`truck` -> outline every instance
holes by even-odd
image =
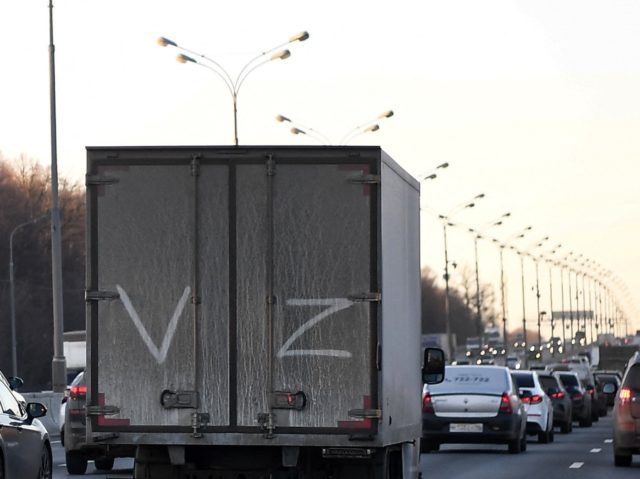
[[[421,395],[423,383],[443,381],[444,361],[442,350],[420,347],[419,183],[379,147],[209,146],[171,147],[87,147],[87,281],[87,443],[108,447],[135,447],[134,478],[163,478],[417,478],[421,432]]]

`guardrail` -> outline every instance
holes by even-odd
[[[40,420],[49,433],[50,437],[55,438],[59,437],[60,433],[61,420],[60,415],[60,409],[63,393],[57,393],[50,391],[44,391],[42,392],[37,392],[21,393],[27,402],[38,402],[44,404],[47,408],[47,414],[42,418]]]

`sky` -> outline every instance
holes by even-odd
[[[637,184],[640,171],[640,54],[640,3],[632,0],[560,0],[334,1],[258,1],[153,0],[56,0],[54,10],[59,175],[82,182],[88,145],[222,145],[234,142],[231,94],[216,75],[196,65],[175,62],[176,49],[159,47],[155,41],[160,35],[216,60],[234,77],[248,60],[304,29],[311,35],[307,41],[290,45],[291,58],[263,65],[248,76],[238,96],[239,144],[320,144],[315,137],[289,134],[289,125],[274,121],[279,113],[330,138],[335,145],[348,132],[391,108],[395,116],[379,121],[380,130],[355,137],[351,145],[379,145],[410,173],[420,178],[445,161],[451,165],[422,183],[421,262],[441,276],[445,268],[442,223],[436,218],[483,192],[485,197],[453,217],[447,245],[450,260],[456,263],[451,282],[459,285],[465,267],[474,269],[473,237],[465,228],[487,225],[507,211],[512,216],[486,234],[504,240],[531,224],[532,230],[514,245],[533,253],[544,253],[562,243],[553,259],[580,255],[586,272],[609,286],[629,320],[630,332],[640,328],[638,313],[640,282],[640,195]],[[48,1],[0,2],[0,152],[9,159],[24,154],[46,165],[50,163],[48,32]],[[508,249],[504,256],[508,324],[510,330],[522,323],[521,269],[517,255]],[[478,242],[479,279],[499,290],[500,270],[498,248],[489,240]],[[540,265],[541,308],[549,312],[551,291],[555,310],[559,310],[560,269],[553,268],[550,289],[547,263]],[[525,258],[525,318],[533,324],[537,317],[534,264]],[[533,247],[548,236],[542,247]]]

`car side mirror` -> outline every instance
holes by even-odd
[[[436,384],[440,383],[444,380],[445,372],[445,359],[444,350],[437,348],[425,348],[424,352],[422,372],[422,382],[428,384]]]
[[[615,393],[615,386],[611,383],[606,383],[603,388],[603,392],[606,394],[611,394]]]
[[[24,382],[22,378],[18,377],[11,377],[7,379],[11,390],[16,390],[20,388],[24,385]]]
[[[47,412],[46,406],[41,403],[33,402],[26,405],[26,410],[29,420],[31,420],[35,418],[39,418],[45,416]]]

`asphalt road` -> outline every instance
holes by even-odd
[[[573,432],[567,435],[561,434],[556,431],[554,444],[538,444],[534,435],[529,438],[527,451],[517,455],[508,454],[506,446],[494,445],[442,445],[440,452],[421,455],[421,468],[423,478],[473,479],[485,478],[498,479],[568,479],[572,478],[589,479],[623,479],[640,477],[640,457],[634,455],[634,462],[630,468],[622,468],[614,467],[611,440],[612,434],[611,417],[610,412],[607,417],[601,419],[590,428],[574,427]],[[132,459],[118,459],[112,472],[106,473],[96,471],[92,463],[89,464],[86,476],[93,479],[120,478],[132,478]],[[54,445],[54,479],[80,476],[67,476],[64,464],[64,450],[57,441]]]
[[[481,478],[502,479],[552,479],[559,478],[602,479],[640,478],[640,457],[635,456],[631,468],[615,467],[613,463],[612,432],[611,411],[606,418],[602,418],[590,428],[579,428],[574,425],[573,432],[569,434],[560,434],[556,428],[555,441],[550,444],[538,444],[535,436],[530,436],[526,452],[515,455],[508,454],[506,445],[443,445],[438,453],[422,454],[420,467],[423,479],[436,478],[475,479]]]

